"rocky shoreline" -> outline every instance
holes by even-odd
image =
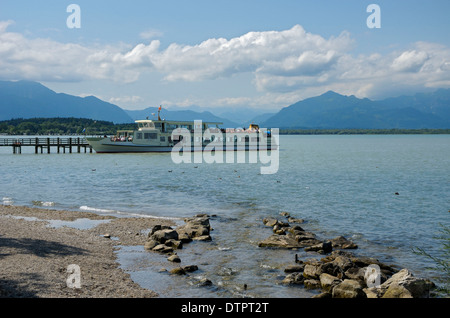
[[[259,243],[259,247],[296,249],[303,248],[305,251],[325,256],[320,259],[300,260],[296,257],[295,264],[287,266],[285,270],[286,276],[282,283],[288,285],[301,285],[308,289],[319,290],[320,294],[312,297],[319,298],[428,298],[436,285],[429,280],[415,277],[408,269],[399,269],[394,266],[385,264],[372,257],[362,257],[348,251],[359,248],[356,244],[342,236],[327,240],[319,240],[314,233],[305,231],[300,225],[305,220],[292,219],[287,212],[282,212],[281,215],[287,218],[288,222],[273,218],[264,218],[263,223],[267,226],[272,227],[274,234]]]
[[[158,297],[157,293],[141,287],[131,279],[129,274],[120,268],[115,252],[120,245],[143,246],[148,252],[165,254],[171,265],[181,262],[176,250],[187,247],[191,241],[212,242],[210,216],[203,214],[184,219],[184,224],[176,227],[172,221],[142,217],[117,217],[84,212],[51,210],[12,206],[0,206],[0,298],[133,298]],[[261,241],[255,248],[274,249],[305,250],[312,258],[300,260],[296,255],[295,260],[284,268],[285,277],[280,283],[289,288],[303,287],[317,291],[316,298],[429,298],[435,285],[429,280],[415,277],[409,270],[385,264],[372,257],[357,256],[351,250],[359,249],[356,244],[342,236],[322,241],[315,234],[302,229],[303,220],[292,218],[284,211],[279,218],[267,217],[262,220],[265,226],[272,228],[272,235]],[[49,226],[51,220],[74,221],[82,219],[100,221],[94,226],[83,230],[64,226],[56,228]],[[81,270],[81,288],[70,287],[68,281],[70,274],[67,267],[75,263]],[[198,265],[192,265],[173,267],[169,272],[174,275],[187,275],[198,270]],[[208,278],[197,283],[201,286],[209,286],[213,284]]]
[[[299,260],[296,253],[294,264],[288,264],[284,270],[286,275],[282,281],[283,285],[299,286],[320,291],[312,298],[429,298],[435,284],[429,280],[415,277],[408,269],[399,269],[394,266],[385,264],[372,257],[363,257],[354,255],[350,250],[359,248],[356,244],[342,236],[327,240],[319,240],[314,233],[305,231],[300,225],[304,220],[291,218],[288,213],[282,211],[281,216],[286,217],[286,221],[271,217],[263,218],[264,225],[272,228],[273,234],[258,244],[259,248],[293,249],[297,250],[301,248],[315,256],[324,255],[321,259],[313,258],[305,260]],[[169,226],[155,225],[149,233],[145,246],[147,251],[162,253],[167,255],[167,260],[173,262],[181,262],[176,251],[193,240],[211,241],[209,215],[202,214],[184,220],[186,224],[175,228]],[[185,275],[198,269],[198,265],[189,265],[172,269],[171,274]],[[208,286],[213,283],[205,277],[200,284]]]

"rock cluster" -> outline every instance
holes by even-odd
[[[431,281],[425,279],[417,278],[407,269],[403,269],[399,271],[391,266],[384,264],[373,258],[363,257],[358,257],[349,252],[339,251],[333,251],[331,254],[319,260],[311,260],[287,267],[285,271],[287,275],[282,282],[283,284],[296,285],[302,285],[309,289],[319,289],[321,293],[313,297],[356,298],[417,298],[428,297],[430,292],[434,285]],[[374,268],[379,268],[379,271],[373,271]],[[379,284],[373,284],[378,280]]]
[[[184,219],[185,224],[174,229],[172,227],[163,225],[155,225],[149,232],[147,240],[144,245],[144,249],[151,251],[162,253],[168,255],[168,260],[172,262],[180,263],[181,261],[175,250],[183,248],[183,244],[189,243],[194,240],[201,241],[211,241],[211,237],[210,234],[211,228],[208,215],[202,214],[193,217]],[[195,265],[190,265],[173,269],[170,273],[179,274],[183,274],[194,271],[199,268]]]
[[[286,276],[281,283],[289,285],[301,285],[309,289],[316,289],[321,291],[315,298],[329,297],[338,298],[415,298],[428,297],[431,290],[435,284],[428,280],[414,277],[412,273],[407,269],[398,270],[392,266],[384,264],[374,258],[357,256],[350,252],[344,250],[357,248],[356,244],[342,236],[329,240],[321,241],[312,233],[303,230],[300,226],[287,223],[274,218],[264,218],[263,223],[267,226],[272,227],[274,234],[259,243],[259,247],[292,248],[303,248],[308,252],[315,252],[328,255],[319,260],[315,259],[304,261],[299,261],[296,254],[295,264],[285,268]],[[283,216],[290,217],[284,211]]]
[[[287,212],[282,212],[282,215],[289,219],[287,222],[281,221],[275,218],[264,218],[263,221],[264,225],[268,226],[273,228],[273,234],[258,244],[259,247],[266,247],[285,248],[289,249],[296,248],[305,248],[305,251],[313,251],[322,254],[330,253],[334,248],[345,249],[356,249],[358,246],[351,241],[342,236],[340,236],[330,240],[319,240],[314,233],[305,231],[298,223],[303,223],[305,220],[291,218]],[[293,226],[288,222],[294,223]]]

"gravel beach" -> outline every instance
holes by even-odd
[[[157,293],[143,288],[131,280],[130,275],[122,270],[117,262],[115,251],[121,245],[144,245],[147,238],[146,230],[157,224],[174,225],[168,220],[139,217],[116,217],[85,212],[52,210],[46,209],[2,205],[0,209],[0,297],[23,298],[137,298],[158,297]],[[75,221],[81,219],[104,220],[94,227],[83,229],[65,226],[52,226],[53,220],[66,221]],[[80,289],[66,282],[75,272],[68,271],[68,267],[73,264],[79,267]]]

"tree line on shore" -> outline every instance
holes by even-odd
[[[115,124],[108,121],[96,120],[81,118],[37,118],[25,119],[20,118],[4,121],[0,121],[0,133],[10,135],[80,135],[85,134],[89,135],[106,134],[108,135],[115,134],[117,130],[126,129],[134,129],[136,125],[132,123],[128,124]]]
[[[19,118],[4,121],[0,121],[0,134],[11,135],[65,135],[84,134],[91,135],[106,134],[108,135],[115,134],[117,130],[132,130],[136,128],[135,123],[115,124],[113,122],[81,118],[33,118],[27,119]],[[318,129],[300,129],[295,128],[291,129],[279,129],[280,135],[344,135],[367,134],[450,134],[450,129]]]

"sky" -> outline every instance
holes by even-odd
[[[450,88],[450,0],[370,0],[320,0],[316,1],[288,0],[166,0],[162,1],[46,0],[42,1],[20,0],[1,0],[0,5],[0,80],[27,80],[38,81],[53,90],[79,96],[94,96],[130,110],[162,105],[168,109],[179,107],[190,108],[201,107],[212,110],[251,108],[257,113],[273,112],[306,98],[320,95],[330,90],[343,94],[376,100],[391,97]],[[379,5],[377,10],[367,10],[370,4]],[[70,4],[76,4],[79,9],[73,10]],[[369,27],[376,22],[379,27]]]

